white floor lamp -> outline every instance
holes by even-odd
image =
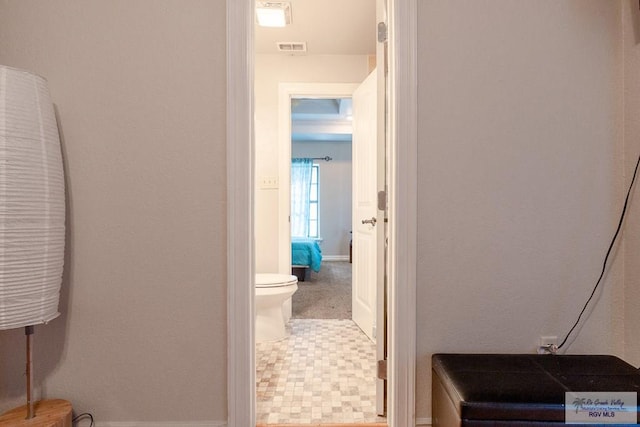
[[[64,427],[71,426],[71,404],[63,400],[46,400],[33,403],[32,342],[34,325],[45,324],[57,317],[65,246],[65,194],[61,150],[56,119],[46,80],[30,72],[0,65],[0,330],[25,328],[27,355],[26,360],[27,404],[0,415],[0,426],[47,426]]]

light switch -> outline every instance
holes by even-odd
[[[278,187],[278,177],[268,176],[262,176],[260,180],[260,189],[277,189]]]

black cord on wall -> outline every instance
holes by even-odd
[[[94,425],[94,419],[92,414],[87,412],[80,414],[73,418],[72,421],[73,424],[77,423],[80,420],[84,418],[88,418],[90,419],[90,423],[89,427],[93,427]]]
[[[577,319],[559,346],[558,346],[556,351],[562,348],[566,343],[569,337],[580,322],[581,318],[595,294],[603,278],[607,265],[608,260],[621,229],[625,216],[630,196],[637,174],[640,163],[640,155],[636,164],[631,182],[628,189],[619,222],[616,230],[606,253],[600,275],[588,299],[584,305]]]

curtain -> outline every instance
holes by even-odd
[[[291,169],[291,233],[292,237],[307,237],[309,232],[309,203],[312,174],[313,159],[307,158],[293,158]]]

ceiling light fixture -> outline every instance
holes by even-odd
[[[256,11],[256,17],[259,25],[265,27],[284,27],[291,23],[291,6],[289,2],[257,2]]]

